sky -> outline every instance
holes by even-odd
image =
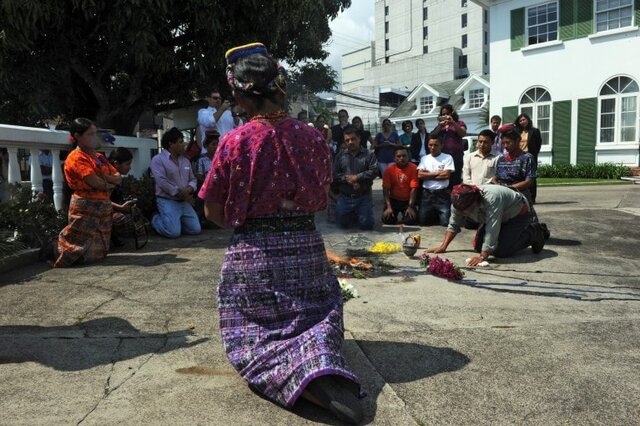
[[[332,67],[337,71],[339,76],[338,81],[340,81],[341,61],[341,55],[348,52],[364,47],[368,46],[374,38],[374,6],[375,0],[352,0],[352,5],[330,22],[330,27],[332,31],[332,37],[327,44],[326,48],[329,53],[328,57],[324,62]]]

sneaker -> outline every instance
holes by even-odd
[[[532,253],[537,254],[541,252],[544,246],[545,242],[544,233],[542,228],[539,223],[531,226],[532,237],[531,244]]]

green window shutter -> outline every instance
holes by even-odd
[[[595,146],[597,142],[597,120],[598,122],[597,112],[598,98],[578,99],[578,118],[577,122],[578,126],[577,137],[577,164],[595,164]]]
[[[571,130],[571,101],[567,100],[568,101],[562,101],[554,102],[552,107],[553,113],[553,126],[552,139],[553,153],[552,164],[570,164]]]
[[[576,37],[578,38],[585,37],[593,33],[593,1],[589,0],[589,1],[582,0],[577,2],[577,12]]]
[[[635,25],[640,27],[640,0],[636,0],[635,3]]]
[[[525,46],[525,10],[526,9],[522,8],[511,10],[511,50],[513,51],[521,49]]]
[[[568,40],[576,38],[575,30],[576,32],[575,17],[575,0],[560,0],[559,4],[560,12],[559,16],[560,22],[560,29],[559,34],[560,40]]]
[[[502,123],[512,123],[516,118],[518,114],[518,106],[511,106],[507,107],[503,107],[502,112]]]

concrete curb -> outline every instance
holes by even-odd
[[[40,250],[38,247],[33,249],[28,249],[19,251],[14,254],[10,255],[6,257],[0,258],[0,273],[5,273],[10,271],[33,263],[39,261],[39,256]]]

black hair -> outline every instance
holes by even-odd
[[[183,133],[176,127],[173,127],[163,134],[161,140],[161,144],[163,149],[168,149],[170,145],[177,142],[181,139],[184,139]]]
[[[407,146],[402,145],[394,147],[394,153],[401,150],[405,150],[409,155],[409,148]]]
[[[459,117],[457,113],[451,104],[446,104],[440,107],[440,115],[443,115],[443,110],[445,109],[449,109],[447,110],[451,111],[451,115],[453,119],[455,122],[459,121]]]
[[[519,132],[518,132],[516,128],[512,128],[501,132],[501,137],[503,138],[507,138],[517,143],[521,140],[521,136]]]
[[[422,124],[426,123],[424,121],[424,119],[418,118],[420,119],[416,119],[415,124],[416,127],[418,127],[418,125],[421,121]]]
[[[523,112],[518,115],[513,123],[517,130],[520,131],[524,130],[528,131],[533,127],[532,122],[532,121],[529,115]],[[527,127],[525,128],[524,128],[520,125],[519,121],[521,117],[525,117],[528,121]]]
[[[338,111],[338,115],[342,112],[346,113],[347,115],[348,118],[348,114],[349,115],[347,110],[345,109],[341,109]]]
[[[402,122],[402,129],[404,129],[408,124],[413,130],[413,122],[409,120],[406,120]]]
[[[393,126],[393,122],[388,118],[384,118],[386,119],[383,119],[382,124],[384,127],[385,122],[389,122],[388,123]]]
[[[488,129],[485,129],[481,131],[478,136],[484,136],[489,137],[492,141],[495,137],[495,134],[492,130]]]
[[[214,140],[216,140],[218,144],[220,137],[220,135],[216,133],[210,133],[206,135],[203,144],[204,147],[208,147]]]
[[[343,129],[343,133],[344,135],[348,134],[352,135],[353,134],[357,135],[359,138],[358,130],[352,125],[348,125]]]
[[[443,141],[443,136],[441,132],[431,132],[429,135],[428,140],[438,140],[442,145]]]
[[[284,107],[285,94],[278,90],[272,90],[271,84],[278,75],[278,63],[273,57],[263,54],[252,54],[238,59],[233,68],[233,75],[236,80],[243,83],[252,83],[252,89],[248,91],[240,90],[236,89],[234,92],[236,96],[246,99],[253,103],[259,110],[267,99],[280,107]],[[281,91],[286,91],[286,83],[284,87],[280,87]],[[258,95],[254,91],[259,93]]]
[[[496,120],[498,120],[501,124],[502,120],[501,116],[497,115],[494,115],[490,118],[490,122]]]
[[[75,148],[78,142],[75,136],[77,134],[81,135],[87,131],[91,126],[95,126],[95,123],[91,120],[87,118],[80,117],[73,120],[70,125],[69,129],[70,135],[73,140],[72,144]]]
[[[354,116],[351,121],[353,123],[354,120],[359,120],[361,124],[362,123],[363,125],[363,121],[360,116]]]
[[[133,159],[133,155],[131,151],[124,147],[118,147],[111,152],[108,159],[111,164],[115,163],[116,161],[120,164],[129,161]]]
[[[300,120],[302,119],[301,116],[306,116],[308,120],[308,115],[307,111],[303,110],[301,110],[297,115],[297,119]]]

